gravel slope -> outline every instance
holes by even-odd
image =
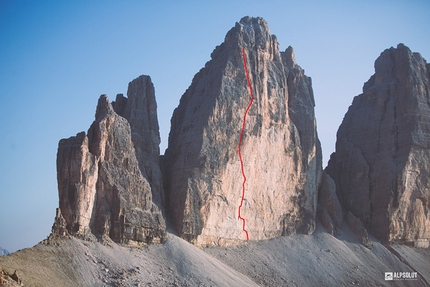
[[[39,244],[32,248],[25,249],[4,257],[0,257],[0,264],[7,273],[12,274],[16,270],[25,286],[255,286],[429,286],[430,278],[430,249],[417,249],[405,246],[392,246],[392,252],[372,238],[373,244],[370,250],[361,245],[348,227],[344,225],[337,238],[330,235],[319,227],[312,236],[298,235],[257,242],[250,241],[240,246],[199,249],[170,233],[165,244],[133,248],[121,246],[109,241],[103,243],[83,241],[72,237],[50,240],[48,244]],[[407,281],[385,281],[384,276],[385,271],[406,272],[419,272],[418,279]]]

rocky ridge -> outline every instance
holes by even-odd
[[[197,73],[172,116],[168,148],[164,157],[167,207],[173,225],[180,236],[198,245],[229,244],[247,239],[238,216],[238,208],[241,199],[243,179],[238,154],[239,138],[245,111],[251,96],[247,85],[241,48],[245,50],[251,83],[255,96],[255,100],[248,113],[241,150],[247,179],[245,197],[241,214],[246,220],[246,228],[252,241],[299,233],[312,233],[315,228],[317,193],[322,172],[320,144],[316,132],[313,94],[310,79],[297,64],[291,46],[284,52],[280,52],[276,36],[271,35],[267,23],[261,18],[244,17],[227,34],[224,42],[212,52],[210,61]]]
[[[353,102],[345,116],[337,134],[336,151],[331,157],[326,170],[336,183],[336,189],[344,209],[361,220],[374,236],[385,242],[411,243],[417,246],[428,247],[430,236],[430,182],[428,178],[430,171],[430,66],[418,53],[413,53],[402,43],[395,48],[391,48],[384,51],[375,62],[375,73],[364,86],[362,94],[354,98]]]
[[[58,182],[60,203],[53,228],[53,235],[73,235],[85,239],[110,238],[117,242],[134,244],[163,242],[166,235],[165,215],[179,236],[199,246],[236,244],[246,239],[242,221],[238,217],[238,207],[241,203],[243,178],[238,153],[239,140],[245,112],[250,100],[247,74],[256,99],[248,112],[241,146],[246,182],[241,215],[246,221],[245,227],[251,240],[261,240],[299,233],[311,234],[316,228],[316,215],[330,235],[337,235],[345,220],[364,245],[370,248],[368,231],[384,242],[412,243],[425,248],[429,243],[429,186],[425,175],[428,174],[429,104],[429,66],[422,57],[401,44],[382,53],[375,63],[375,73],[364,86],[362,95],[356,97],[339,129],[336,149],[325,172],[322,171],[321,150],[317,134],[311,80],[297,64],[291,46],[281,52],[275,35],[271,34],[267,24],[262,18],[243,17],[227,34],[223,43],[212,52],[210,61],[197,73],[172,116],[168,147],[165,156],[160,157],[159,145],[160,141],[154,87],[149,76],[141,76],[129,83],[127,97],[119,94],[111,104],[106,96],[100,97],[94,122],[88,131],[60,141],[57,157]],[[244,59],[248,63],[245,72]]]

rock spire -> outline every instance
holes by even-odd
[[[62,235],[67,233],[80,237],[86,238],[107,236],[117,242],[124,243],[159,243],[166,239],[165,222],[161,209],[153,202],[153,197],[160,206],[162,199],[161,171],[158,163],[159,151],[158,147],[159,139],[155,100],[152,84],[149,77],[143,76],[136,79],[129,84],[128,99],[121,95],[117,96],[117,102],[112,105],[104,94],[99,98],[94,121],[87,133],[82,132],[73,137],[60,141],[57,156],[57,174],[59,194],[59,206],[52,233]]]

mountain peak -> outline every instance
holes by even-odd
[[[336,151],[327,168],[335,181],[342,199],[344,209],[350,211],[359,218],[376,238],[386,242],[411,243],[417,245],[428,246],[430,236],[429,195],[430,185],[428,180],[430,155],[429,149],[430,135],[430,103],[430,71],[429,66],[419,53],[414,53],[402,43],[396,48],[392,47],[382,52],[375,62],[375,72],[365,84],[361,95],[355,97],[337,133]]]
[[[239,162],[238,147],[242,125],[244,128],[241,149],[246,172],[246,187],[241,213],[245,217],[250,239],[257,240],[297,233],[312,233],[315,227],[316,197],[322,170],[320,149],[316,131],[313,94],[310,80],[295,62],[292,48],[287,49],[285,60],[275,36],[271,34],[266,21],[262,18],[243,17],[227,34],[224,43],[218,46],[212,54],[212,58],[194,78],[192,83],[183,96],[172,117],[168,148],[165,155],[165,182],[168,206],[172,223],[180,236],[198,245],[233,244],[246,239],[238,214],[238,201],[241,197],[242,176]],[[253,103],[247,110],[251,97],[251,87],[255,96]]]

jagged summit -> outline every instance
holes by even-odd
[[[235,27],[230,30],[227,34],[224,42],[227,48],[232,48],[236,47],[243,48],[247,48],[251,50],[256,49],[266,50],[270,52],[274,55],[277,54],[278,46],[276,36],[271,34],[268,24],[263,18],[259,17],[255,18],[247,16],[236,23]],[[272,48],[275,48],[276,50],[271,51]]]
[[[355,97],[337,133],[336,152],[331,157],[327,170],[335,181],[344,208],[360,218],[375,237],[386,242],[415,242],[416,246],[427,245],[430,238],[430,184],[428,180],[430,152],[430,67],[419,53],[413,53],[404,44],[399,44],[396,49],[392,47],[382,52],[375,62],[375,73],[364,85],[362,94]]]
[[[100,96],[98,102],[96,109],[95,117],[96,121],[99,121],[108,116],[113,114],[114,112],[114,110],[111,104],[107,95],[104,94]]]
[[[266,21],[260,17],[255,18],[247,16],[241,19],[226,35],[223,43],[214,50],[211,55],[212,59],[217,57],[224,51],[229,51],[234,52],[236,56],[240,56],[242,47],[246,49],[248,53],[257,50],[266,51],[271,58],[271,60],[281,61],[279,51],[279,45],[276,36],[270,33],[269,27]],[[276,59],[273,57],[279,57]]]
[[[375,74],[363,85],[363,93],[373,87],[373,88],[379,85],[385,85],[396,82],[402,82],[402,84],[406,84],[408,80],[404,77],[411,77],[416,79],[409,79],[412,83],[416,83],[420,78],[424,77],[424,78],[428,77],[428,66],[429,66],[419,53],[414,53],[406,46],[402,43],[399,43],[396,48],[392,47],[382,52],[375,62],[374,66],[375,70]]]

